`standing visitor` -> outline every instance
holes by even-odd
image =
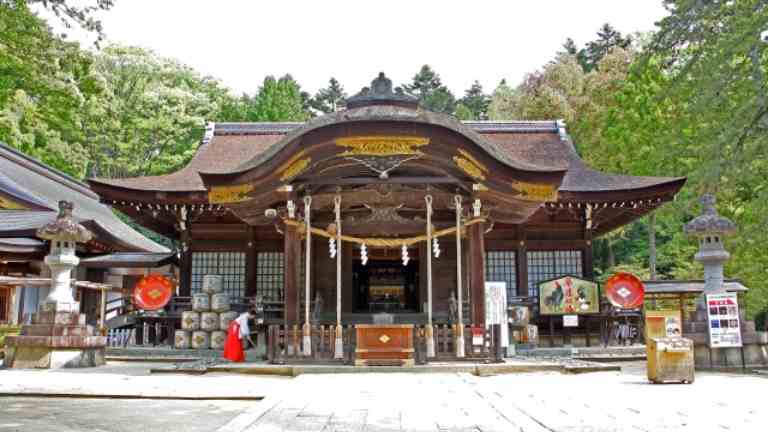
[[[245,358],[244,351],[247,347],[248,342],[255,346],[250,334],[249,320],[256,318],[256,311],[252,309],[230,322],[228,330],[227,338],[224,349],[224,358],[234,362],[244,362]]]

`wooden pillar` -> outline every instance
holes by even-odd
[[[592,239],[591,230],[588,230],[585,235],[585,245],[582,251],[582,256],[583,276],[587,279],[592,279],[594,276],[593,251],[592,244]]]
[[[524,225],[521,225],[519,231],[518,241],[515,255],[516,259],[517,289],[517,296],[528,296],[528,284],[527,251],[526,240],[527,238]]]
[[[298,324],[298,266],[300,262],[299,257],[301,252],[299,242],[298,227],[294,225],[284,225],[284,301],[285,319],[286,325]]]
[[[485,326],[485,251],[484,240],[485,222],[480,222],[467,227],[469,248],[469,259],[471,271],[470,286],[470,296],[472,312],[472,324],[481,326]]]
[[[247,226],[246,263],[246,283],[244,296],[249,297],[253,297],[257,295],[256,279],[257,275],[257,264],[256,237],[254,226]]]
[[[192,251],[191,244],[191,236],[189,231],[187,228],[180,233],[180,245],[181,251],[179,269],[179,296],[191,296]]]

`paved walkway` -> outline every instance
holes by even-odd
[[[63,431],[89,430],[154,431],[182,430],[232,432],[306,431],[329,432],[458,432],[521,431],[532,432],[685,431],[706,432],[710,431],[765,432],[768,419],[765,398],[768,380],[765,376],[699,372],[693,385],[653,385],[646,382],[644,362],[622,363],[623,371],[570,375],[555,373],[531,373],[482,377],[464,373],[417,374],[391,373],[307,375],[291,378],[220,374],[216,373],[199,376],[173,375],[149,375],[150,364],[124,363],[91,370],[31,371],[0,370],[0,430],[45,431],[54,425]],[[28,398],[7,395],[14,392],[71,392],[96,396],[117,392],[131,393],[139,397],[163,396],[186,397],[239,397],[267,396],[263,401],[159,401]],[[151,410],[157,415],[144,415]]]
[[[413,432],[566,431],[572,432],[643,431],[712,431],[765,432],[768,418],[764,397],[768,380],[755,376],[700,373],[693,385],[649,385],[640,366],[624,373],[603,372],[576,376],[546,373],[478,377],[466,374],[409,375],[405,374],[316,376],[304,374],[292,381],[283,398],[261,406],[261,416],[256,420],[254,412],[243,414],[239,421],[253,420],[244,430],[261,432],[282,431],[364,432],[405,431]],[[221,431],[243,430],[242,423],[238,427],[226,428]]]

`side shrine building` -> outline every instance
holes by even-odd
[[[455,117],[422,109],[415,98],[393,91],[391,81],[382,74],[370,86],[348,100],[346,109],[299,123],[210,123],[195,156],[185,168],[167,175],[120,179],[92,179],[88,182],[103,202],[118,208],[143,226],[179,241],[181,265],[179,296],[189,296],[200,291],[204,274],[223,275],[224,291],[235,297],[262,297],[273,322],[302,325],[310,319],[323,324],[371,323],[376,312],[394,315],[394,323],[447,323],[454,295],[464,307],[457,309],[465,324],[482,325],[485,321],[485,281],[506,282],[507,300],[525,298],[537,305],[537,283],[567,274],[589,279],[593,276],[592,239],[641,217],[674,198],[686,179],[605,174],[587,167],[577,154],[563,123],[555,121],[459,121]]]

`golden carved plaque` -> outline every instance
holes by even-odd
[[[214,186],[209,190],[208,197],[209,202],[213,204],[230,203],[235,203],[247,200],[248,198],[247,194],[254,189],[252,184],[240,184],[242,185],[226,186]]]
[[[377,339],[382,343],[385,344],[391,340],[391,339],[388,335],[384,334]]]
[[[512,183],[512,187],[520,192],[520,195],[516,198],[529,201],[556,201],[558,195],[556,185],[548,184],[539,184],[516,181]]]
[[[352,137],[336,138],[336,145],[348,149],[339,156],[384,156],[407,155],[419,155],[423,154],[416,148],[428,145],[430,141],[428,137],[402,136],[358,136]]]

